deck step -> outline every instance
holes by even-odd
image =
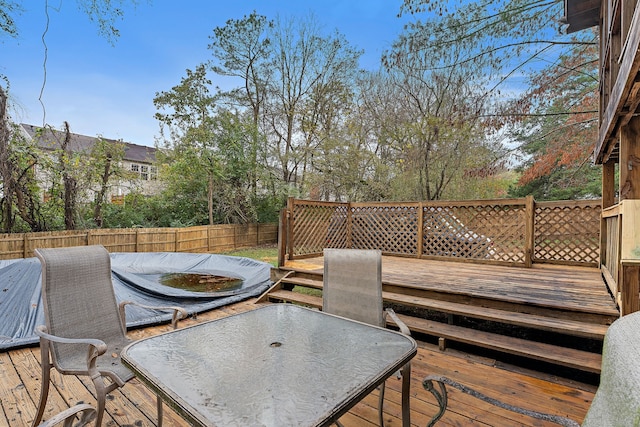
[[[268,295],[269,300],[273,302],[284,302],[301,304],[307,306],[315,308],[322,308],[322,299],[321,297],[280,289],[271,291]]]
[[[322,289],[323,287],[322,276],[320,276],[319,280],[310,278],[293,276],[290,276],[282,280],[283,283],[311,288],[316,289]]]
[[[491,333],[419,318],[403,315],[398,316],[412,331],[481,347],[546,362],[579,370],[599,374],[600,372],[602,358],[600,354],[512,337]]]
[[[423,298],[402,294],[383,292],[384,301],[418,308],[425,309],[500,323],[569,335],[584,338],[603,340],[609,325],[596,324],[567,319],[554,318],[546,316],[503,310],[439,300]]]
[[[433,299],[383,291],[383,300],[387,303],[391,303],[415,308],[431,310],[444,313],[462,316],[521,327],[529,328],[584,338],[603,340],[609,325],[567,319],[555,318],[533,314],[517,312]],[[284,283],[316,289],[322,289],[322,280],[316,280],[309,278],[302,278],[293,276],[283,280]]]
[[[601,358],[600,354],[563,347],[472,329],[405,315],[398,315],[413,332],[450,340],[545,362],[588,372],[600,373]],[[297,303],[316,308],[322,308],[322,301],[321,297],[283,290],[274,290],[269,295],[270,301],[275,301]]]

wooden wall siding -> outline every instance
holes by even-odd
[[[250,225],[221,225],[173,228],[105,229],[6,234],[0,235],[0,259],[9,259],[33,257],[34,248],[44,248],[78,246],[100,244],[104,246],[111,252],[211,252],[216,253],[246,247],[277,243],[278,224],[252,224]]]
[[[395,203],[337,203],[290,199],[284,216],[286,231],[286,251],[289,260],[320,255],[324,247],[341,248],[379,249],[386,255],[436,259],[455,258],[459,260],[530,266],[532,262],[541,262],[597,266],[599,259],[599,231],[601,206],[599,201],[534,202],[532,198],[502,200]]]
[[[566,202],[537,202],[535,209],[535,238],[534,261],[538,262],[561,263],[565,264],[570,263],[598,265],[600,254],[600,236],[601,206],[599,201],[586,201]]]

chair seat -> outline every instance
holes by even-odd
[[[97,368],[102,373],[109,372],[119,378],[123,385],[135,375],[126,367],[121,363],[120,352],[132,341],[127,339],[123,341],[121,340],[114,342],[106,342],[107,346],[106,352],[97,358]],[[86,352],[79,352],[72,356],[68,355],[63,359],[61,359],[58,368],[59,371],[66,374],[79,375],[86,374],[87,368]]]

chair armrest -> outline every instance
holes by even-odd
[[[50,341],[65,344],[86,344],[95,348],[97,352],[97,355],[101,355],[105,353],[107,349],[107,345],[102,340],[90,338],[66,338],[53,335],[48,333],[45,325],[40,325],[36,327],[35,332],[39,337]]]
[[[55,415],[46,421],[39,425],[39,427],[51,427],[64,421],[70,421],[80,413],[83,413],[80,418],[80,425],[86,425],[96,417],[96,409],[92,406],[88,404],[77,404]]]
[[[398,327],[399,328],[401,333],[408,336],[411,336],[411,332],[410,330],[406,325],[398,316],[393,309],[389,308],[388,307],[385,311],[385,316],[388,315]]]
[[[177,329],[177,324],[179,320],[185,319],[188,315],[187,311],[183,308],[178,306],[148,306],[140,304],[134,301],[122,301],[119,305],[119,310],[121,318],[122,323],[126,328],[126,318],[125,309],[126,305],[134,305],[142,308],[149,309],[158,310],[173,311],[172,320],[171,322],[173,329]]]
[[[49,342],[54,342],[62,344],[84,344],[88,346],[87,357],[87,370],[90,375],[99,375],[96,365],[97,358],[105,353],[107,349],[106,343],[99,339],[87,338],[65,338],[49,334],[45,325],[40,325],[36,327],[35,332],[40,338],[40,344],[46,353],[42,353],[43,357],[49,350]],[[42,361],[43,365],[45,362],[43,359]]]
[[[447,408],[448,400],[446,386],[454,387],[464,393],[479,399],[485,402],[512,412],[517,413],[537,419],[546,421],[566,427],[580,427],[578,423],[566,417],[538,412],[507,404],[496,399],[487,396],[481,393],[444,376],[434,375],[428,375],[423,380],[423,386],[427,391],[431,392],[438,402],[439,407],[439,411],[431,420],[426,427],[432,427],[444,414]],[[438,386],[438,390],[434,385],[434,382]]]

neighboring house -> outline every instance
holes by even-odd
[[[130,172],[128,177],[124,179],[117,179],[110,183],[109,200],[115,203],[120,203],[123,196],[134,191],[147,195],[155,194],[160,191],[161,185],[158,179],[158,172],[155,163],[155,148],[115,140],[107,138],[99,138],[104,141],[115,144],[119,143],[124,144],[125,152],[121,165],[126,171]],[[38,147],[46,151],[53,151],[61,148],[61,143],[64,139],[65,132],[49,128],[44,129],[38,126],[21,124],[20,128],[27,139],[37,143]],[[71,133],[70,148],[73,153],[89,153],[96,142],[98,138]],[[41,175],[40,179],[44,181],[45,177]]]

